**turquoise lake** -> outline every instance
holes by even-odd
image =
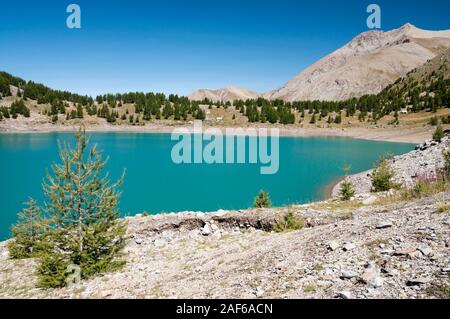
[[[290,138],[280,138],[280,160],[278,173],[274,175],[260,175],[260,164],[174,164],[171,159],[171,149],[178,142],[170,140],[170,134],[110,133],[88,133],[92,144],[96,143],[105,156],[111,156],[106,170],[111,172],[112,179],[117,179],[126,168],[125,183],[120,187],[123,192],[120,203],[121,214],[125,216],[146,212],[153,214],[164,212],[197,211],[214,211],[220,209],[242,209],[251,207],[254,196],[262,189],[267,190],[275,206],[297,203],[303,203],[323,199],[326,195],[325,188],[341,176],[340,168],[346,163],[351,164],[353,173],[371,169],[379,157],[389,152],[397,155],[408,152],[415,147],[411,144],[391,143],[332,137]],[[30,197],[35,198],[41,206],[44,202],[41,185],[46,172],[52,162],[58,161],[58,141],[74,142],[74,135],[70,133],[49,133],[47,134],[0,134],[0,240],[9,237],[10,228],[16,219],[16,213],[23,208],[23,203]]]

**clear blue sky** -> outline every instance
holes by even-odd
[[[366,31],[367,4],[378,3],[382,9],[382,30],[397,28],[408,21],[423,29],[450,29],[450,0],[409,1],[403,0],[382,0],[364,1],[356,0],[334,1],[319,0],[309,1],[261,0],[255,1],[235,0],[129,1],[107,0],[100,1],[84,0],[60,1],[40,0],[23,2],[5,1],[0,6],[0,69],[30,80],[44,83],[54,88],[92,95],[109,92],[150,91],[181,94],[185,95],[198,88],[218,88],[227,85],[238,85],[257,91],[265,91],[278,87],[316,60],[333,51],[361,32]],[[71,3],[80,4],[82,12],[82,27],[79,31],[66,28],[66,6]]]

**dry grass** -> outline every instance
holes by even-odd
[[[365,205],[358,201],[348,201],[332,200],[334,201],[330,201],[318,203],[311,206],[312,209],[320,211],[330,211],[337,214],[346,215],[351,212]]]
[[[449,203],[445,204],[439,205],[438,210],[437,208],[438,213],[444,213],[450,211],[450,204]]]
[[[418,199],[435,195],[441,193],[445,192],[450,191],[450,183],[443,181],[418,181],[414,187],[410,188],[403,188],[398,191],[393,195],[381,198],[378,199],[375,204],[378,205],[384,206],[388,204],[391,204],[408,201],[415,199]],[[450,208],[450,205],[444,205],[442,206],[443,210],[447,206]]]

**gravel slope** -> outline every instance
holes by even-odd
[[[0,247],[0,298],[265,298],[432,298],[442,296],[450,284],[450,268],[449,240],[450,213],[437,213],[437,207],[450,199],[449,192],[431,198],[386,206],[362,206],[356,203],[344,205],[332,202],[290,208],[306,219],[306,229],[288,233],[276,233],[268,231],[273,220],[285,213],[287,209],[256,210],[241,212],[223,212],[209,215],[199,214],[165,215],[129,218],[129,236],[126,252],[127,265],[122,271],[83,281],[80,285],[62,289],[44,290],[34,287],[35,260],[9,260],[4,242]]]

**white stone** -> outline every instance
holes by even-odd
[[[214,236],[212,237],[218,240],[221,239],[222,235],[220,231],[221,230],[218,230],[214,232],[212,236]]]
[[[352,243],[347,243],[343,246],[343,250],[345,251],[349,251],[352,250],[356,248],[356,245]]]
[[[211,226],[210,228],[209,224],[205,224],[201,232],[203,234],[201,235],[208,236],[211,234]]]
[[[260,298],[261,297],[263,296],[264,292],[264,291],[261,287],[257,287],[255,293],[256,297]]]
[[[377,197],[373,196],[371,196],[361,202],[365,205],[370,205],[374,204],[377,200]]]
[[[333,251],[339,248],[340,247],[339,243],[338,243],[335,241],[331,241],[330,243],[329,241],[328,248]]]
[[[384,283],[384,279],[382,277],[378,276],[368,282],[368,285],[374,288],[378,288],[382,287]]]
[[[372,285],[372,283],[375,279],[375,278],[379,276],[379,272],[378,267],[372,264],[369,264],[362,275],[361,276],[361,280],[365,283],[369,285]]]
[[[432,254],[433,250],[430,247],[426,246],[422,246],[424,247],[419,247],[418,249],[424,256],[428,256]]]
[[[351,292],[347,291],[342,291],[338,293],[338,297],[344,299],[352,299],[352,295]]]
[[[346,279],[351,279],[357,276],[358,275],[354,272],[345,270],[341,272],[341,278]]]
[[[376,227],[378,229],[383,229],[392,227],[393,225],[392,221],[388,220],[383,220],[379,222]]]

